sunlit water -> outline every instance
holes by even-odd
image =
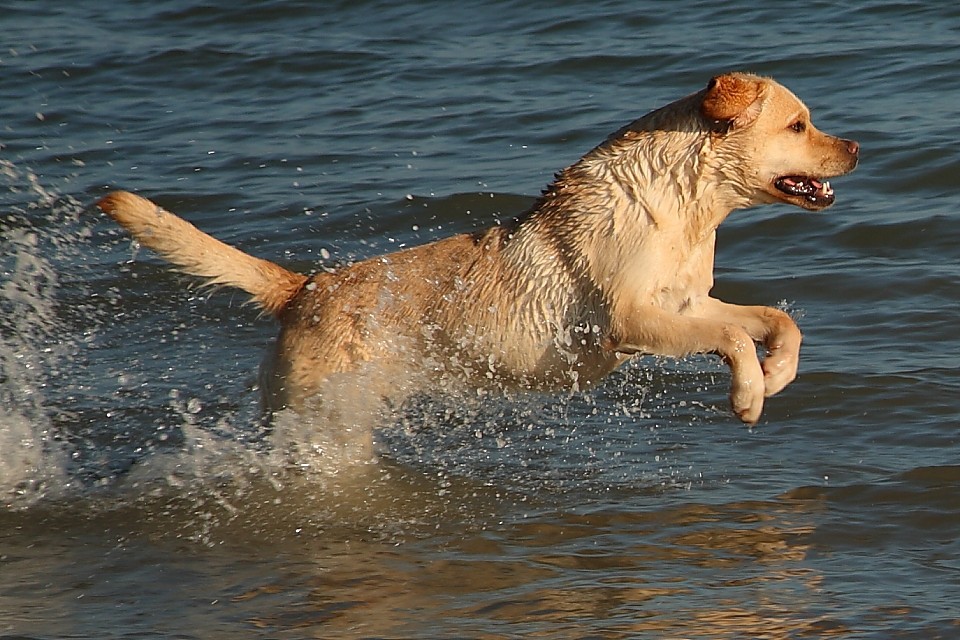
[[[787,7],[695,2],[426,4],[266,2],[252,8],[235,3],[171,1],[143,4],[12,2],[3,7],[5,42],[0,64],[0,638],[267,637],[951,638],[960,635],[960,464],[957,313],[960,227],[956,218],[960,88],[960,11],[947,4],[819,3]],[[586,394],[423,398],[385,414],[356,387],[343,389],[344,403],[376,429],[377,458],[343,465],[318,420],[286,415],[269,424],[260,419],[256,369],[276,327],[234,293],[201,289],[135,246],[90,204],[110,188],[136,189],[231,244],[305,272],[490,224],[523,210],[554,173],[632,118],[701,87],[712,74],[732,68],[774,75],[805,99],[822,129],[861,141],[864,161],[854,174],[834,181],[839,202],[822,215],[777,206],[736,213],[720,231],[716,292],[727,300],[785,306],[806,334],[799,380],[768,403],[761,424],[748,430],[726,408],[727,372],[714,359],[640,360]]]

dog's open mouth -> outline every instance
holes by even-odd
[[[774,184],[777,189],[787,195],[800,200],[805,204],[801,205],[819,209],[832,205],[835,199],[834,191],[829,182],[810,177],[796,175],[798,176],[785,176],[775,179]]]

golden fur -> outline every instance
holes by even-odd
[[[736,73],[713,78],[704,90],[652,112],[623,128],[558,175],[530,210],[506,225],[452,237],[307,277],[229,247],[147,200],[127,192],[111,192],[98,205],[139,240],[188,273],[249,292],[255,302],[278,319],[282,327],[274,351],[266,364],[269,405],[299,408],[335,374],[353,372],[366,363],[402,377],[418,371],[457,378],[468,383],[539,389],[580,388],[596,382],[635,353],[680,356],[695,353],[718,353],[732,368],[732,409],[746,423],[758,421],[765,398],[782,390],[796,376],[801,334],[791,317],[771,307],[730,305],[712,297],[715,230],[733,209],[782,201],[815,211],[833,203],[833,191],[823,179],[847,173],[857,165],[859,146],[854,142],[826,135],[811,125],[808,110],[791,92],[771,79]],[[766,358],[758,360],[755,342],[765,347]]]

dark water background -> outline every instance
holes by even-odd
[[[0,1],[0,638],[515,638],[960,638],[960,464],[957,300],[960,293],[960,117],[960,9],[949,3],[490,2],[482,3],[146,1],[110,2]],[[713,73],[740,68],[776,77],[808,102],[821,129],[860,141],[864,159],[855,174],[834,181],[839,202],[821,215],[777,205],[734,214],[720,232],[717,294],[732,301],[790,306],[806,335],[799,380],[767,404],[763,422],[747,430],[726,410],[727,373],[713,360],[640,361],[587,395],[425,403],[380,428],[381,461],[341,470],[315,460],[310,427],[292,420],[266,433],[258,419],[255,367],[275,327],[233,293],[199,290],[140,250],[89,205],[112,186],[138,190],[246,251],[307,271],[488,224],[522,210],[556,172],[625,122],[701,87]]]

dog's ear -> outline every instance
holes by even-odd
[[[741,74],[728,74],[713,77],[706,86],[700,109],[703,116],[708,120],[719,125],[723,125],[724,130],[741,128],[750,124],[759,116],[761,109],[761,100],[763,81],[758,77]]]

